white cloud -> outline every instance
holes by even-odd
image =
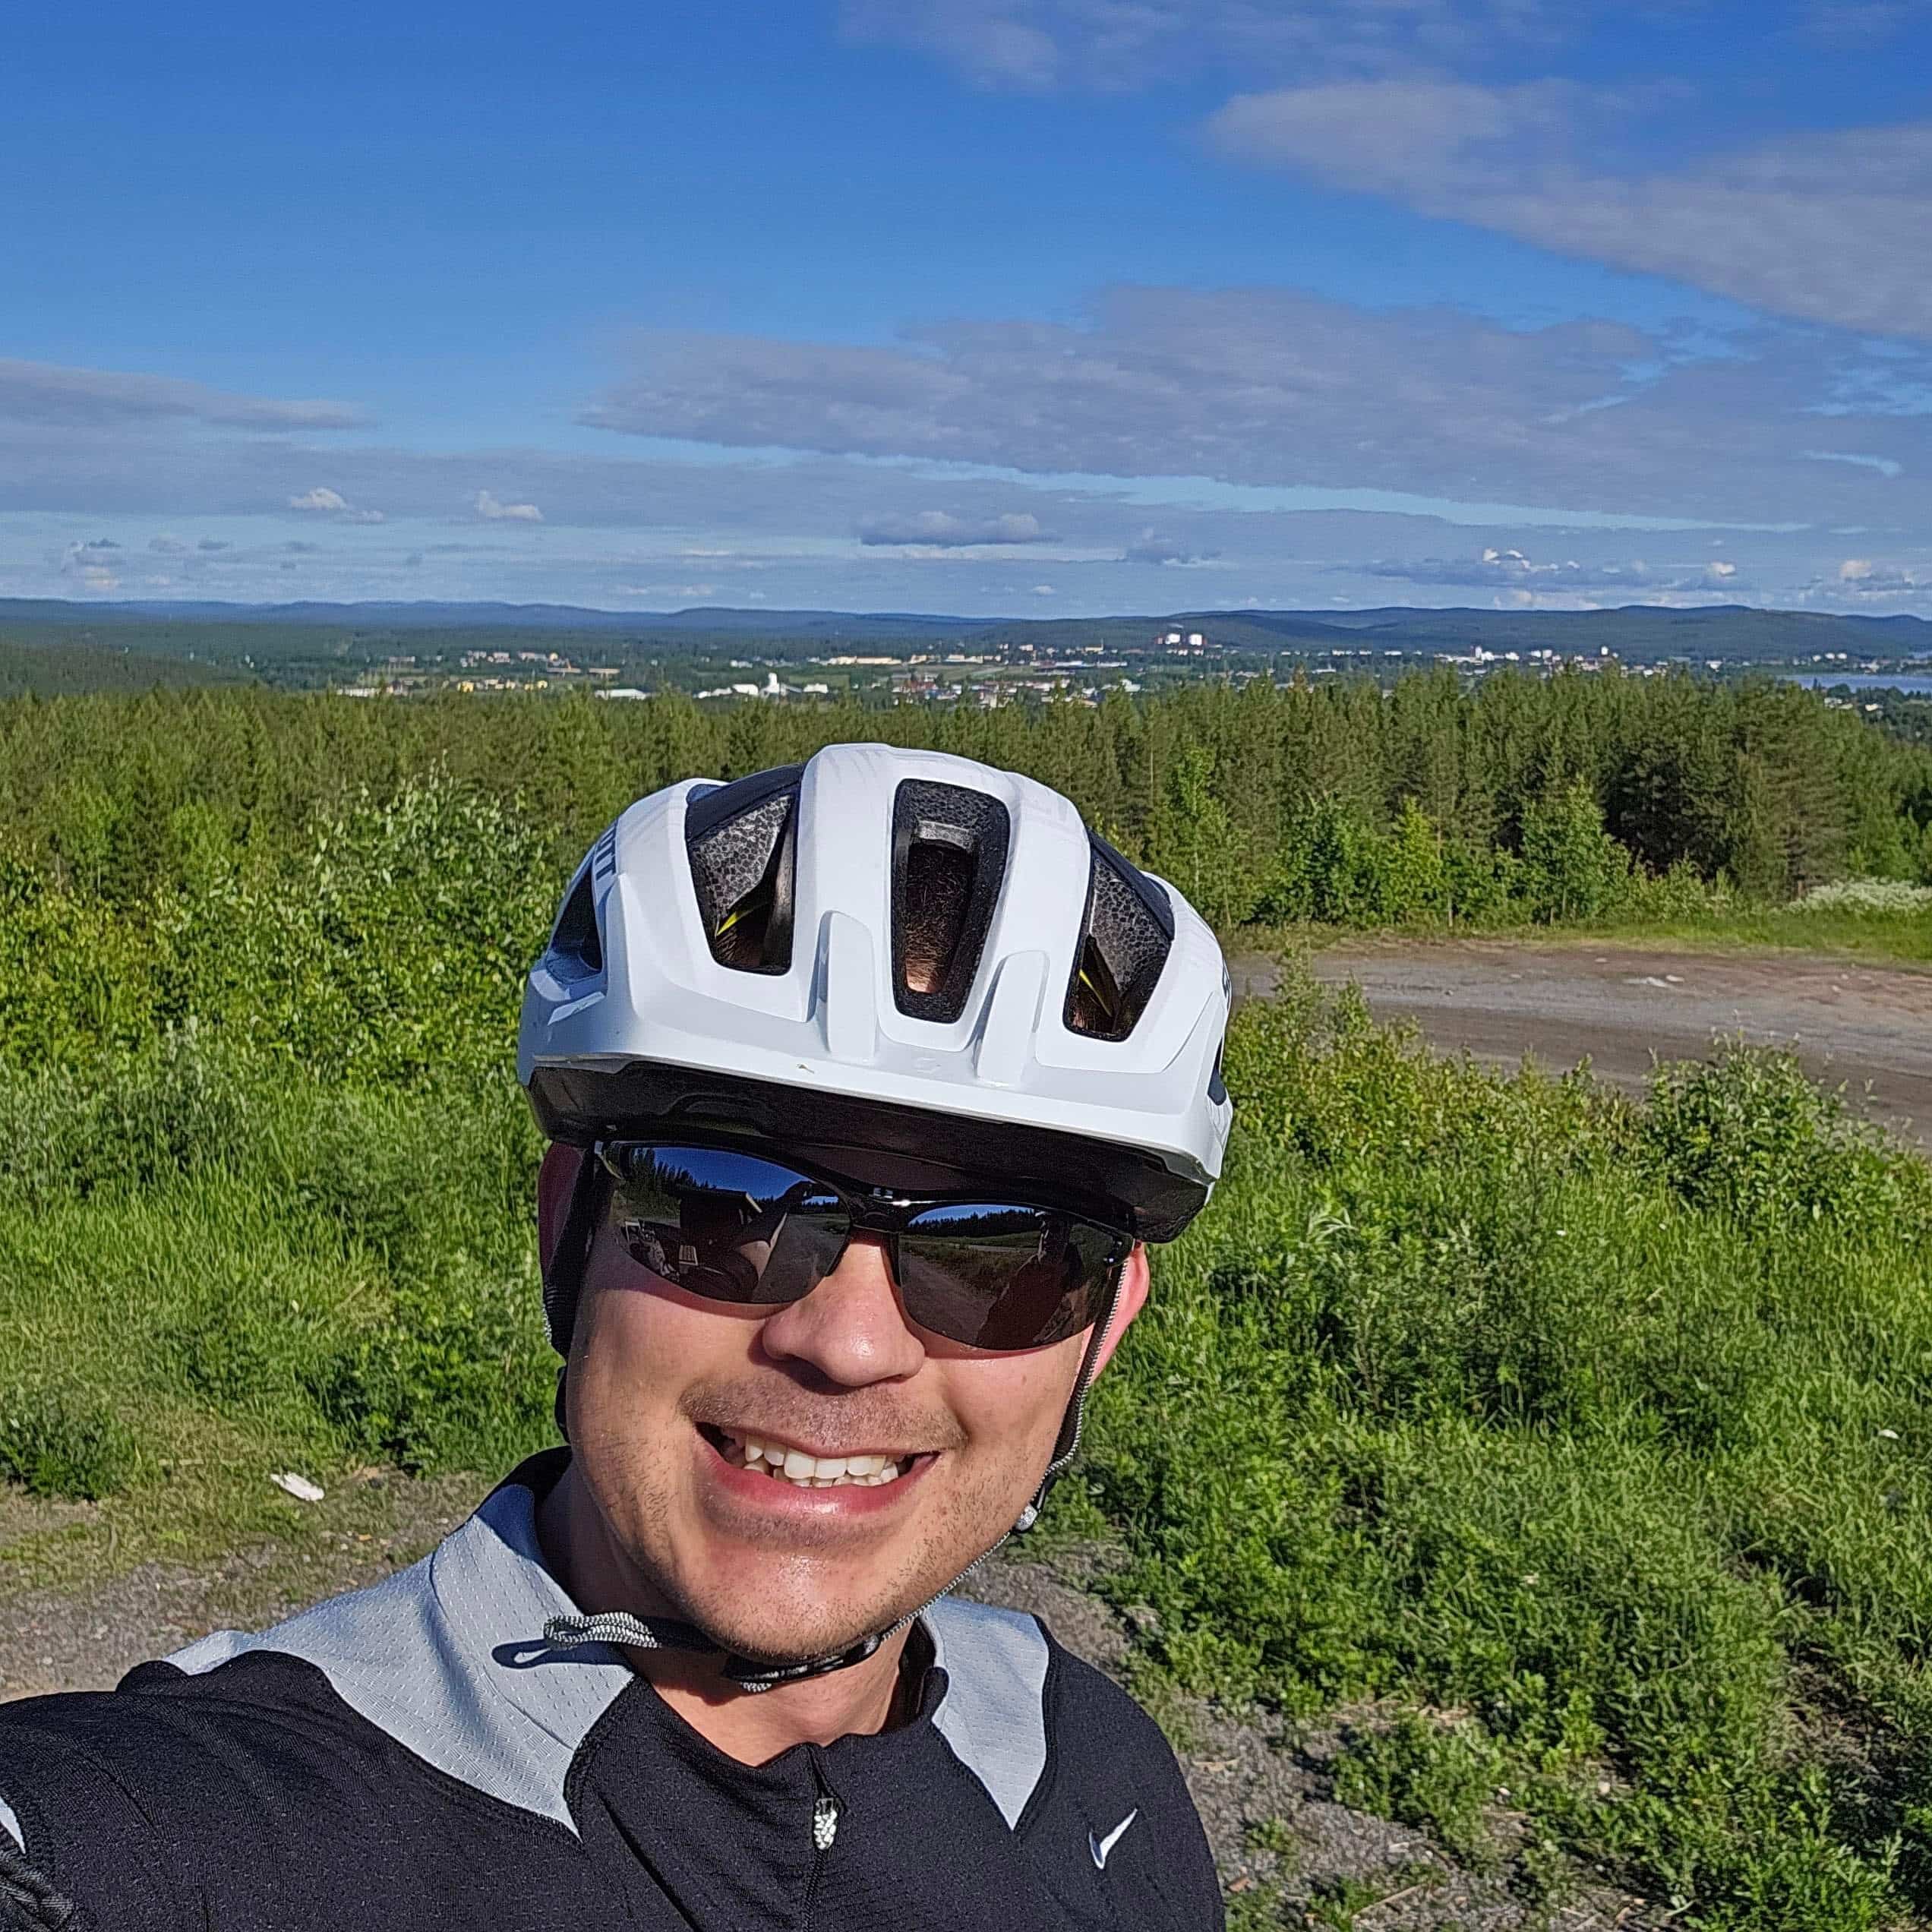
[[[1213,549],[1201,551],[1150,526],[1144,528],[1126,545],[1120,560],[1125,563],[1182,567],[1201,564],[1213,560],[1220,554]]]
[[[1866,467],[1887,477],[1895,478],[1902,474],[1903,465],[1893,459],[1859,453],[1807,449],[1800,453],[1804,459],[1817,462],[1839,462]]]
[[[1003,513],[988,517],[962,517],[945,511],[929,510],[873,517],[860,524],[859,541],[867,546],[902,546],[945,548],[1030,545],[1050,540],[1037,516],[1030,513]]]
[[[1476,556],[1459,558],[1416,557],[1337,566],[1337,570],[1374,579],[1413,584],[1438,591],[1485,590],[1502,594],[1514,601],[1543,603],[1552,596],[1641,604],[1684,598],[1706,601],[1715,592],[1744,588],[1736,564],[1726,561],[1655,567],[1643,558],[1586,561],[1572,557],[1538,560],[1519,548],[1486,546]]]
[[[601,603],[747,601],[751,581],[772,605],[987,611],[1037,607],[1030,580],[1051,570],[1054,601],[1074,612],[1142,608],[1157,559],[1215,559],[1216,601],[1304,608],[1328,601],[1476,602],[1516,592],[1626,601],[1675,598],[1920,610],[1926,597],[1888,605],[1836,575],[1848,551],[1932,570],[1896,533],[1932,529],[1926,419],[1890,413],[1932,360],[1811,331],[1764,330],[1710,345],[1601,324],[1510,330],[1446,310],[1375,313],[1290,292],[1125,289],[1102,296],[1080,327],[1018,319],[935,329],[849,364],[816,362],[814,345],[687,336],[676,368],[647,340],[641,358],[668,411],[715,410],[717,443],[869,440],[860,454],[682,461],[654,450],[410,450],[149,423],[0,427],[0,582],[10,595],[115,594],[81,582],[83,567],[139,582],[128,565],[157,532],[188,542],[227,597],[287,595],[279,564],[298,559],[303,587],[331,597],[445,595]],[[475,500],[477,473],[512,478],[550,526],[541,544],[481,531],[460,557],[424,539]],[[859,545],[855,533],[894,510],[910,517],[931,507],[980,531],[1029,515],[1046,535],[1039,545]],[[1578,569],[1466,586],[1431,580],[1432,558],[1464,570],[1485,546]],[[319,489],[387,511],[388,526],[329,539],[342,512],[287,510],[287,500]],[[62,569],[63,545],[74,531],[119,529],[124,549]],[[1616,536],[1589,522],[1677,516],[1695,532]],[[1820,448],[1881,457],[1901,472],[1804,457]],[[748,379],[715,403],[709,393],[724,362]],[[322,537],[327,552],[281,551],[284,535]],[[1735,561],[1736,576],[1704,582],[1708,559]],[[602,408],[639,427],[628,394]]]
[[[533,502],[501,503],[488,489],[480,489],[475,496],[475,507],[478,514],[486,520],[508,520],[540,523],[544,520],[541,510]]]
[[[1037,93],[1066,87],[1119,91],[1168,84],[1189,74],[1223,68],[1269,77],[1378,74],[1507,58],[1586,32],[1594,18],[1613,11],[1601,0],[843,0],[840,19],[847,37],[862,43],[894,45],[936,57],[976,87]]]
[[[1635,118],[1678,100],[1678,90],[1607,90],[1554,80],[1502,87],[1402,79],[1340,83],[1236,96],[1205,124],[1209,142],[1230,159],[1287,168],[1331,186],[1387,197],[1425,213],[1495,229],[1567,254],[1675,278],[1772,312],[1864,331],[1932,336],[1932,279],[1924,273],[1924,235],[1932,230],[1932,122],[1796,134],[1665,172],[1636,172],[1607,158],[1628,148]]]
[[[1051,597],[1058,594],[1054,586],[1048,584],[1036,584],[1033,588],[1033,595],[1041,597]]]
[[[1375,493],[1403,493],[1418,509],[1432,499],[1702,522],[1839,522],[1932,511],[1932,497],[1902,493],[1871,467],[1802,460],[1820,435],[1817,411],[1836,410],[1831,434],[1879,459],[1905,464],[1924,440],[1923,422],[1897,412],[1900,386],[1932,380],[1932,358],[1872,354],[1853,339],[1768,328],[1712,343],[1589,320],[1514,330],[1446,308],[1372,311],[1291,290],[1116,288],[1098,296],[1084,326],[993,320],[927,327],[896,346],[854,346],[753,336],[661,333],[636,340],[635,370],[584,413],[586,421],[623,432],[740,447],[942,462],[1055,477],[1194,478],[1245,488],[1355,491],[1371,509]]]
[[[1922,607],[1932,604],[1932,569],[1895,560],[1860,557],[1845,558],[1839,566],[1834,579],[1814,582],[1803,601],[1818,597],[1841,606],[1889,603],[1918,603]]]
[[[60,574],[75,586],[89,592],[108,592],[120,588],[121,579],[113,557],[122,548],[115,539],[96,538],[69,543],[62,557]]]
[[[326,486],[317,486],[287,497],[288,507],[295,510],[327,515],[342,522],[368,525],[380,524],[387,519],[382,510],[357,507],[347,500],[339,491]]]

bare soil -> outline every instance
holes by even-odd
[[[1547,945],[1498,940],[1432,942],[1392,939],[1350,942],[1314,954],[1312,970],[1325,983],[1357,983],[1378,1017],[1413,1018],[1433,1046],[1511,1067],[1527,1057],[1555,1072],[1587,1060],[1599,1076],[1631,1090],[1640,1089],[1656,1062],[1708,1056],[1715,1039],[1728,1036],[1794,1049],[1814,1076],[1845,1088],[1848,1103],[1892,1131],[1932,1148],[1932,971],[1804,954],[1709,952],[1650,945]],[[1271,990],[1279,973],[1274,960],[1248,955],[1233,962],[1238,989],[1254,996]]]

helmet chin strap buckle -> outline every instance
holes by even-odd
[[[728,1652],[690,1624],[673,1619],[642,1619],[627,1612],[553,1616],[545,1623],[544,1643],[555,1649],[570,1649],[594,1643],[650,1650],[670,1649],[721,1657],[721,1675],[750,1694],[760,1693],[784,1684],[802,1681],[859,1664],[875,1653],[889,1633],[869,1636],[842,1652],[818,1658],[778,1664],[762,1663]]]

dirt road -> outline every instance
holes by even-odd
[[[1881,1122],[1932,1148],[1932,971],[1805,955],[1702,953],[1650,947],[1545,945],[1500,941],[1428,942],[1395,940],[1349,944],[1315,954],[1312,970],[1324,983],[1358,982],[1378,1015],[1413,1017],[1432,1045],[1511,1066],[1528,1054],[1550,1069],[1566,1069],[1587,1056],[1599,1075],[1629,1088],[1640,1087],[1655,1060],[1703,1057],[1720,1034],[1795,1048],[1814,1075],[1848,1088],[1847,1097]],[[1238,986],[1257,993],[1274,983],[1274,963],[1251,955],[1236,961]]]

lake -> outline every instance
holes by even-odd
[[[1827,690],[1841,684],[1855,691],[1892,690],[1915,695],[1932,695],[1932,674],[1886,674],[1827,673],[1788,674],[1787,680],[1807,687]]]

